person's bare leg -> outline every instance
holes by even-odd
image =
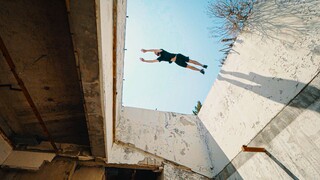
[[[195,71],[199,71],[201,70],[193,66],[187,65],[186,69],[187,68]]]
[[[189,59],[189,61],[188,62],[202,67],[203,65],[200,63],[198,61]]]
[[[198,71],[202,74],[205,74],[204,70],[202,68],[201,70],[195,67],[188,65],[187,64],[186,68],[196,71]]]

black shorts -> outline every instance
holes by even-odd
[[[177,54],[175,63],[180,66],[183,67],[187,67],[188,64],[186,63],[189,62],[189,57],[187,57],[181,54]]]

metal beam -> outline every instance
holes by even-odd
[[[58,152],[58,149],[55,144],[52,137],[47,128],[38,110],[27,89],[24,84],[23,80],[19,77],[18,73],[16,72],[15,65],[6,47],[0,35],[0,48],[6,61],[10,68],[22,91],[34,113],[40,124],[42,128],[44,133],[45,133],[56,153]]]
[[[117,16],[118,0],[113,0],[113,61],[112,59],[113,63],[113,98],[112,109],[112,113],[113,129],[112,127],[113,135],[113,143],[115,142],[116,132],[115,133],[116,125],[116,117],[117,109],[116,105],[117,97]]]
[[[248,147],[245,145],[242,146],[242,151],[247,152],[266,152],[265,148],[255,147]]]

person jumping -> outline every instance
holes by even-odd
[[[166,51],[162,49],[153,49],[145,50],[147,49],[142,49],[140,50],[144,53],[149,52],[154,52],[157,57],[158,55],[158,58],[154,60],[145,60],[144,58],[140,58],[141,61],[143,62],[152,63],[157,62],[166,61],[170,63],[174,62],[178,65],[182,67],[190,69],[195,71],[199,71],[200,73],[205,74],[205,73],[204,69],[201,69],[201,70],[195,67],[188,64],[189,63],[200,66],[204,68],[205,68],[209,67],[207,65],[203,65],[195,60],[191,60],[190,58],[183,55],[179,53],[178,54],[174,54]]]

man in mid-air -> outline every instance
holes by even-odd
[[[174,54],[166,51],[162,49],[153,49],[145,50],[147,49],[142,49],[140,50],[144,53],[149,52],[154,52],[158,57],[157,59],[153,60],[145,60],[144,58],[140,58],[141,61],[143,62],[152,63],[157,62],[166,61],[170,63],[174,62],[178,65],[182,67],[190,69],[195,71],[199,71],[200,73],[205,74],[205,73],[204,69],[199,69],[195,67],[188,64],[189,63],[200,66],[204,68],[205,68],[209,67],[207,65],[203,65],[200,63],[194,60],[192,60],[188,57],[185,56],[181,54]]]

